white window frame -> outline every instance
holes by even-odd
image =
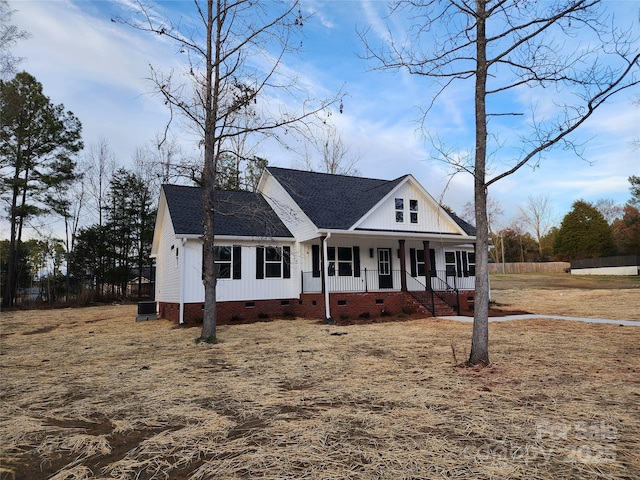
[[[402,198],[395,198],[394,200],[395,212],[395,219],[396,223],[404,223],[404,199]]]
[[[418,200],[410,199],[409,204],[410,223],[418,224]]]

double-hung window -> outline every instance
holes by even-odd
[[[402,198],[395,198],[395,218],[397,223],[403,223],[404,221],[404,199]]]
[[[464,277],[475,276],[475,252],[457,251],[454,252],[445,252],[446,274],[448,276]]]
[[[241,279],[241,246],[213,246],[213,259],[216,278],[221,279]],[[202,270],[204,276],[204,248],[203,251],[203,266]]]
[[[273,278],[290,278],[290,246],[258,246],[256,249],[256,279]]]
[[[410,270],[411,276],[426,276],[426,263],[425,251],[412,248],[410,250]],[[435,249],[429,249],[429,261],[430,269],[429,273],[431,277],[437,276],[436,269],[436,264]]]
[[[282,260],[283,256],[281,247],[265,247],[265,278],[282,278]]]
[[[413,223],[418,223],[418,200],[410,200],[409,211],[410,209],[410,222]]]
[[[327,249],[328,261],[328,272],[329,276],[335,276],[337,271],[337,276],[351,276],[360,277],[360,268],[359,247],[330,247]]]
[[[216,276],[216,278],[221,279],[225,278],[227,279],[231,278],[232,256],[232,250],[230,246],[214,246],[214,261]]]

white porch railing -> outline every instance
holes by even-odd
[[[401,291],[401,278],[402,272],[398,270],[393,270],[390,275],[380,275],[378,270],[365,269],[360,271],[358,276],[342,276],[334,275],[328,277],[328,292],[363,292],[396,291]],[[475,276],[455,276],[447,275],[445,271],[437,271],[431,278],[431,288],[435,291],[444,291],[452,289],[461,290],[473,290],[475,286]],[[322,276],[313,276],[313,272],[302,272],[302,293],[322,293]],[[413,277],[408,273],[406,273],[407,291],[425,291],[425,277]]]

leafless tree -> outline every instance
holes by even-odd
[[[139,17],[125,20],[129,25],[161,36],[174,42],[187,59],[184,72],[162,72],[151,66],[151,78],[156,90],[164,100],[173,116],[179,116],[198,134],[203,148],[203,165],[201,179],[204,219],[204,270],[205,302],[201,340],[216,341],[216,278],[214,262],[214,214],[216,207],[216,181],[218,161],[225,154],[234,154],[232,140],[248,134],[255,137],[267,135],[276,138],[279,132],[294,128],[301,122],[337,101],[338,97],[320,101],[310,98],[285,68],[284,57],[295,49],[294,36],[306,21],[297,2],[240,0],[193,0],[193,19],[184,17],[176,21],[163,18],[137,1]],[[254,121],[245,122],[247,116],[252,116]]]
[[[358,175],[356,165],[360,159],[360,155],[351,153],[350,148],[345,142],[337,127],[331,120],[329,115],[322,113],[317,115],[315,121],[309,124],[307,129],[303,133],[303,150],[300,154],[302,163],[304,168],[311,171],[320,171],[331,174],[352,175]]]
[[[452,86],[465,87],[473,93],[475,136],[471,169],[474,179],[474,195],[477,235],[475,309],[469,365],[485,365],[489,363],[488,334],[489,279],[488,260],[487,194],[490,186],[528,164],[535,167],[552,147],[562,147],[583,156],[582,145],[577,144],[572,134],[613,96],[639,83],[639,57],[637,39],[633,36],[631,24],[622,29],[606,11],[600,0],[557,0],[541,2],[522,0],[400,0],[393,3],[391,14],[397,16],[407,14],[409,18],[406,34],[394,34],[390,26],[382,46],[375,46],[368,31],[361,32],[369,59],[375,62],[377,68],[394,71],[401,70],[424,77],[435,89],[434,96],[424,99],[424,116],[428,115],[432,107]],[[508,155],[513,161],[487,165],[488,152],[492,152],[500,125],[506,118],[511,121],[502,128],[503,135],[510,135]],[[518,96],[524,91],[532,95],[544,89],[540,96],[545,108],[524,115]],[[443,159],[458,168],[457,159],[451,156]],[[579,33],[588,37],[584,42],[576,42]]]
[[[139,152],[146,161],[144,166],[157,180],[159,184],[172,183],[193,182],[198,176],[200,169],[201,162],[197,155],[189,157],[184,151],[181,145],[175,135],[169,131],[165,131],[157,134],[155,138],[143,147],[144,152]]]
[[[612,225],[615,220],[621,218],[624,213],[624,209],[622,205],[616,203],[613,199],[609,198],[604,198],[596,201],[594,206],[603,216],[609,225]]]
[[[502,216],[504,212],[499,201],[489,195],[487,198],[487,225],[489,236],[489,242],[491,247],[488,254],[490,259],[495,262],[504,262],[504,248],[502,236],[497,232],[498,224],[498,217]],[[475,224],[475,205],[471,202],[467,202],[464,206],[461,218],[471,224]]]
[[[107,141],[103,136],[85,149],[85,153],[83,157],[80,161],[79,170],[83,173],[84,197],[86,201],[86,207],[94,217],[100,227],[103,227],[103,214],[107,201],[110,181],[116,169],[116,158]]]
[[[0,80],[9,80],[16,72],[17,65],[22,61],[22,58],[14,56],[11,52],[11,48],[15,46],[18,40],[23,40],[29,38],[29,33],[21,30],[16,26],[11,24],[11,18],[14,12],[10,7],[7,0],[0,0]]]
[[[543,246],[542,241],[554,224],[553,214],[550,196],[546,193],[538,196],[529,196],[527,204],[524,207],[520,206],[519,209],[518,219],[534,236],[537,243],[539,260],[543,260]]]

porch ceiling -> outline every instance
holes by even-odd
[[[470,236],[432,232],[389,231],[355,230],[346,231],[342,230],[332,230],[328,231],[320,231],[318,236],[301,243],[313,243],[330,232],[331,236],[329,243],[336,238],[353,240],[355,242],[366,239],[369,243],[373,238],[384,240],[400,240],[427,241],[432,242],[434,246],[441,245],[453,246],[458,245],[473,245],[476,241],[476,236]]]

